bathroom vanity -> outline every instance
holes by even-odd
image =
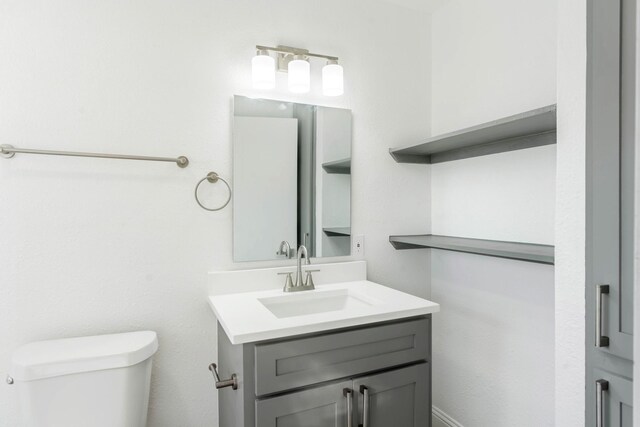
[[[319,285],[316,290],[285,294],[279,289],[211,296],[209,302],[218,320],[218,371],[224,379],[237,375],[237,390],[230,387],[219,389],[219,427],[338,427],[364,426],[422,427],[431,425],[431,314],[439,310],[439,305],[365,280]]]
[[[430,390],[430,320],[429,316],[356,328],[334,331],[329,333],[299,336],[288,339],[237,345],[232,345],[221,326],[218,332],[219,365],[236,374],[241,381],[237,390],[221,390],[219,394],[219,414],[220,427],[247,427],[354,426],[360,424],[364,426],[428,426],[431,405]]]

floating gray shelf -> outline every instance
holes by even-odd
[[[436,235],[398,235],[396,236],[390,236],[389,240],[396,249],[409,249],[432,248],[490,256],[554,265],[554,246],[537,244],[488,240],[455,237]]]
[[[438,163],[474,157],[547,145],[556,143],[556,104],[534,110],[453,132],[430,138],[420,143],[404,147],[390,149],[390,153],[395,160],[400,163],[422,163],[427,164]]]
[[[326,227],[328,228],[323,228],[323,232],[328,236],[349,236],[351,235],[351,231],[350,227]]]
[[[351,159],[349,158],[328,162],[322,164],[323,169],[328,173],[333,174],[351,174]]]

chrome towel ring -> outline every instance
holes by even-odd
[[[230,186],[226,180],[220,177],[217,173],[212,171],[208,173],[205,177],[198,182],[195,188],[195,199],[199,206],[208,211],[217,211],[222,209],[227,206],[231,199],[232,195],[232,191]],[[226,186],[228,190],[229,194],[227,199],[224,204],[219,207],[215,208],[208,208],[202,204],[198,197],[198,190],[201,184],[205,181],[212,183],[217,183],[220,179]]]

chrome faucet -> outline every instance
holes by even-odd
[[[284,255],[288,260],[291,256],[291,247],[288,241],[282,241],[280,244],[278,251],[277,250],[276,255]]]
[[[297,264],[296,277],[294,286],[297,287],[306,285],[306,281],[307,280],[303,281],[302,276],[302,257],[304,254],[306,265],[310,265],[310,260],[308,256],[308,252],[306,247],[304,245],[300,245],[298,249],[297,256]]]
[[[305,270],[306,278],[302,278],[303,273],[302,268],[302,258],[304,255],[306,265],[310,265],[310,259],[308,255],[307,248],[303,245],[301,245],[298,250],[297,255],[297,266],[295,282],[291,279],[292,272],[277,273],[281,275],[286,275],[285,285],[283,289],[284,292],[295,292],[315,289],[314,282],[313,283],[312,273],[320,270]]]

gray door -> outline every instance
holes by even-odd
[[[343,390],[351,388],[353,382],[347,381],[327,385],[280,396],[256,401],[256,427],[347,427],[347,396]]]
[[[631,425],[633,321],[633,282],[634,190],[635,102],[636,0],[589,0],[588,84],[587,181],[587,226],[586,339],[587,369],[586,408],[587,426],[610,426]],[[599,388],[606,376],[610,377],[605,390]],[[605,419],[599,416],[604,409]]]
[[[359,419],[356,425],[366,427],[427,427],[431,425],[430,414],[431,403],[429,387],[429,365],[426,363],[354,380],[354,391],[357,395],[355,416]]]
[[[600,347],[601,351],[632,360],[633,278],[633,167],[635,122],[635,0],[595,0],[591,8],[594,16],[592,28],[590,80],[591,80],[589,121],[591,124],[587,165],[588,204],[587,223],[589,288],[586,296],[593,296],[593,312],[595,308],[595,286],[602,284],[609,285],[608,293],[603,296],[603,312],[602,335],[608,337],[608,342]]]
[[[599,369],[594,370],[597,381],[601,382],[597,391],[601,395],[596,397],[596,404],[599,406],[598,411],[598,417],[602,417],[603,425],[609,427],[633,427],[632,414],[633,410],[631,398],[632,398],[632,382],[626,379]]]

